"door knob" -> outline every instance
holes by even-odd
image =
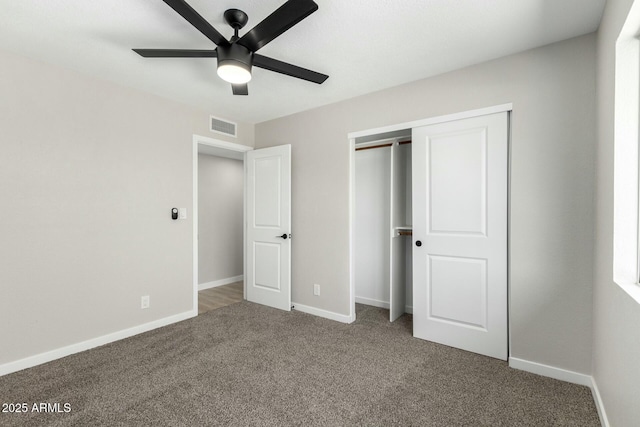
[[[416,241],[416,246],[420,247],[421,245],[422,247],[422,242],[419,240]]]
[[[286,240],[288,237],[289,236],[285,233],[281,234],[283,235],[277,236],[275,237],[281,238]]]

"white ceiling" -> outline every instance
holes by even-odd
[[[595,31],[599,24],[606,0],[316,0],[320,9],[260,50],[260,54],[330,75],[325,84],[319,85],[256,68],[249,86],[249,96],[232,96],[230,87],[216,75],[216,59],[145,59],[132,52],[130,48],[168,48],[213,49],[214,45],[161,0],[0,0],[0,48],[59,65],[204,109],[218,116],[241,122],[256,123],[431,76],[513,53]],[[188,0],[189,4],[227,38],[234,32],[223,21],[223,12],[230,7],[244,10],[249,16],[249,22],[240,35],[247,31],[282,4],[285,0]]]

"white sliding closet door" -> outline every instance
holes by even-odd
[[[414,336],[420,338],[505,360],[508,356],[507,325],[507,182],[508,120],[506,112],[413,129],[412,165],[413,183],[413,312]]]
[[[407,286],[411,281],[411,272],[407,265],[407,257],[411,256],[410,236],[411,224],[411,143],[401,144],[397,142],[392,145],[391,168],[391,219],[392,227],[390,269],[390,322],[395,321],[407,311],[408,297]]]

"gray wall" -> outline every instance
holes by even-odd
[[[207,128],[209,113],[39,62],[0,52],[0,268],[0,364],[19,359],[192,310],[193,284],[192,251],[192,134],[211,135]],[[171,221],[171,207],[187,207],[188,220]],[[240,142],[252,145],[253,126],[243,126]],[[151,308],[140,310],[141,295],[151,295]]]
[[[198,265],[199,269],[198,280],[200,284],[243,275],[243,209],[244,205],[243,196],[244,165],[242,161],[238,160],[202,154],[198,154],[198,161]]]
[[[427,79],[256,125],[256,148],[292,143],[292,202],[294,242],[292,248],[292,297],[295,302],[345,315],[349,315],[349,148],[346,133],[506,103],[513,103],[510,260],[511,270],[511,356],[583,373],[591,372],[592,257],[593,237],[593,173],[595,146],[595,35],[591,34]],[[312,283],[322,284],[322,296],[313,296]]]
[[[594,352],[593,375],[602,397],[611,426],[626,426],[637,425],[640,418],[640,405],[636,402],[640,392],[640,305],[613,282],[613,186],[614,84],[615,43],[633,1],[629,0],[608,0],[598,35],[598,102],[597,121],[598,125],[597,172],[596,234],[594,282]]]

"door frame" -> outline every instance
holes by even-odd
[[[253,147],[224,141],[212,138],[194,134],[192,140],[192,159],[193,181],[193,199],[192,210],[193,232],[192,236],[193,248],[193,303],[192,316],[198,316],[198,272],[199,268],[198,261],[198,155],[201,152],[205,154],[242,160],[245,169],[243,174],[246,175],[245,153],[254,149]],[[247,184],[245,180],[243,183],[243,276],[246,269],[245,243],[246,233],[246,221],[244,217],[244,208],[246,204],[246,194]],[[246,299],[246,281],[244,281],[244,286],[243,294]]]
[[[382,140],[390,134],[419,127],[459,120],[496,113],[505,112],[512,113],[513,103],[506,103],[487,107],[413,121],[348,133],[347,135],[349,146],[349,279],[350,311],[349,315],[351,323],[356,320],[355,303],[355,266],[354,253],[355,231],[355,146],[357,142],[373,141],[375,136],[379,135]],[[508,351],[511,355],[510,288],[510,218],[511,214],[510,197],[511,155],[511,125],[509,117],[508,127],[507,190],[507,292],[508,298],[507,305]]]

